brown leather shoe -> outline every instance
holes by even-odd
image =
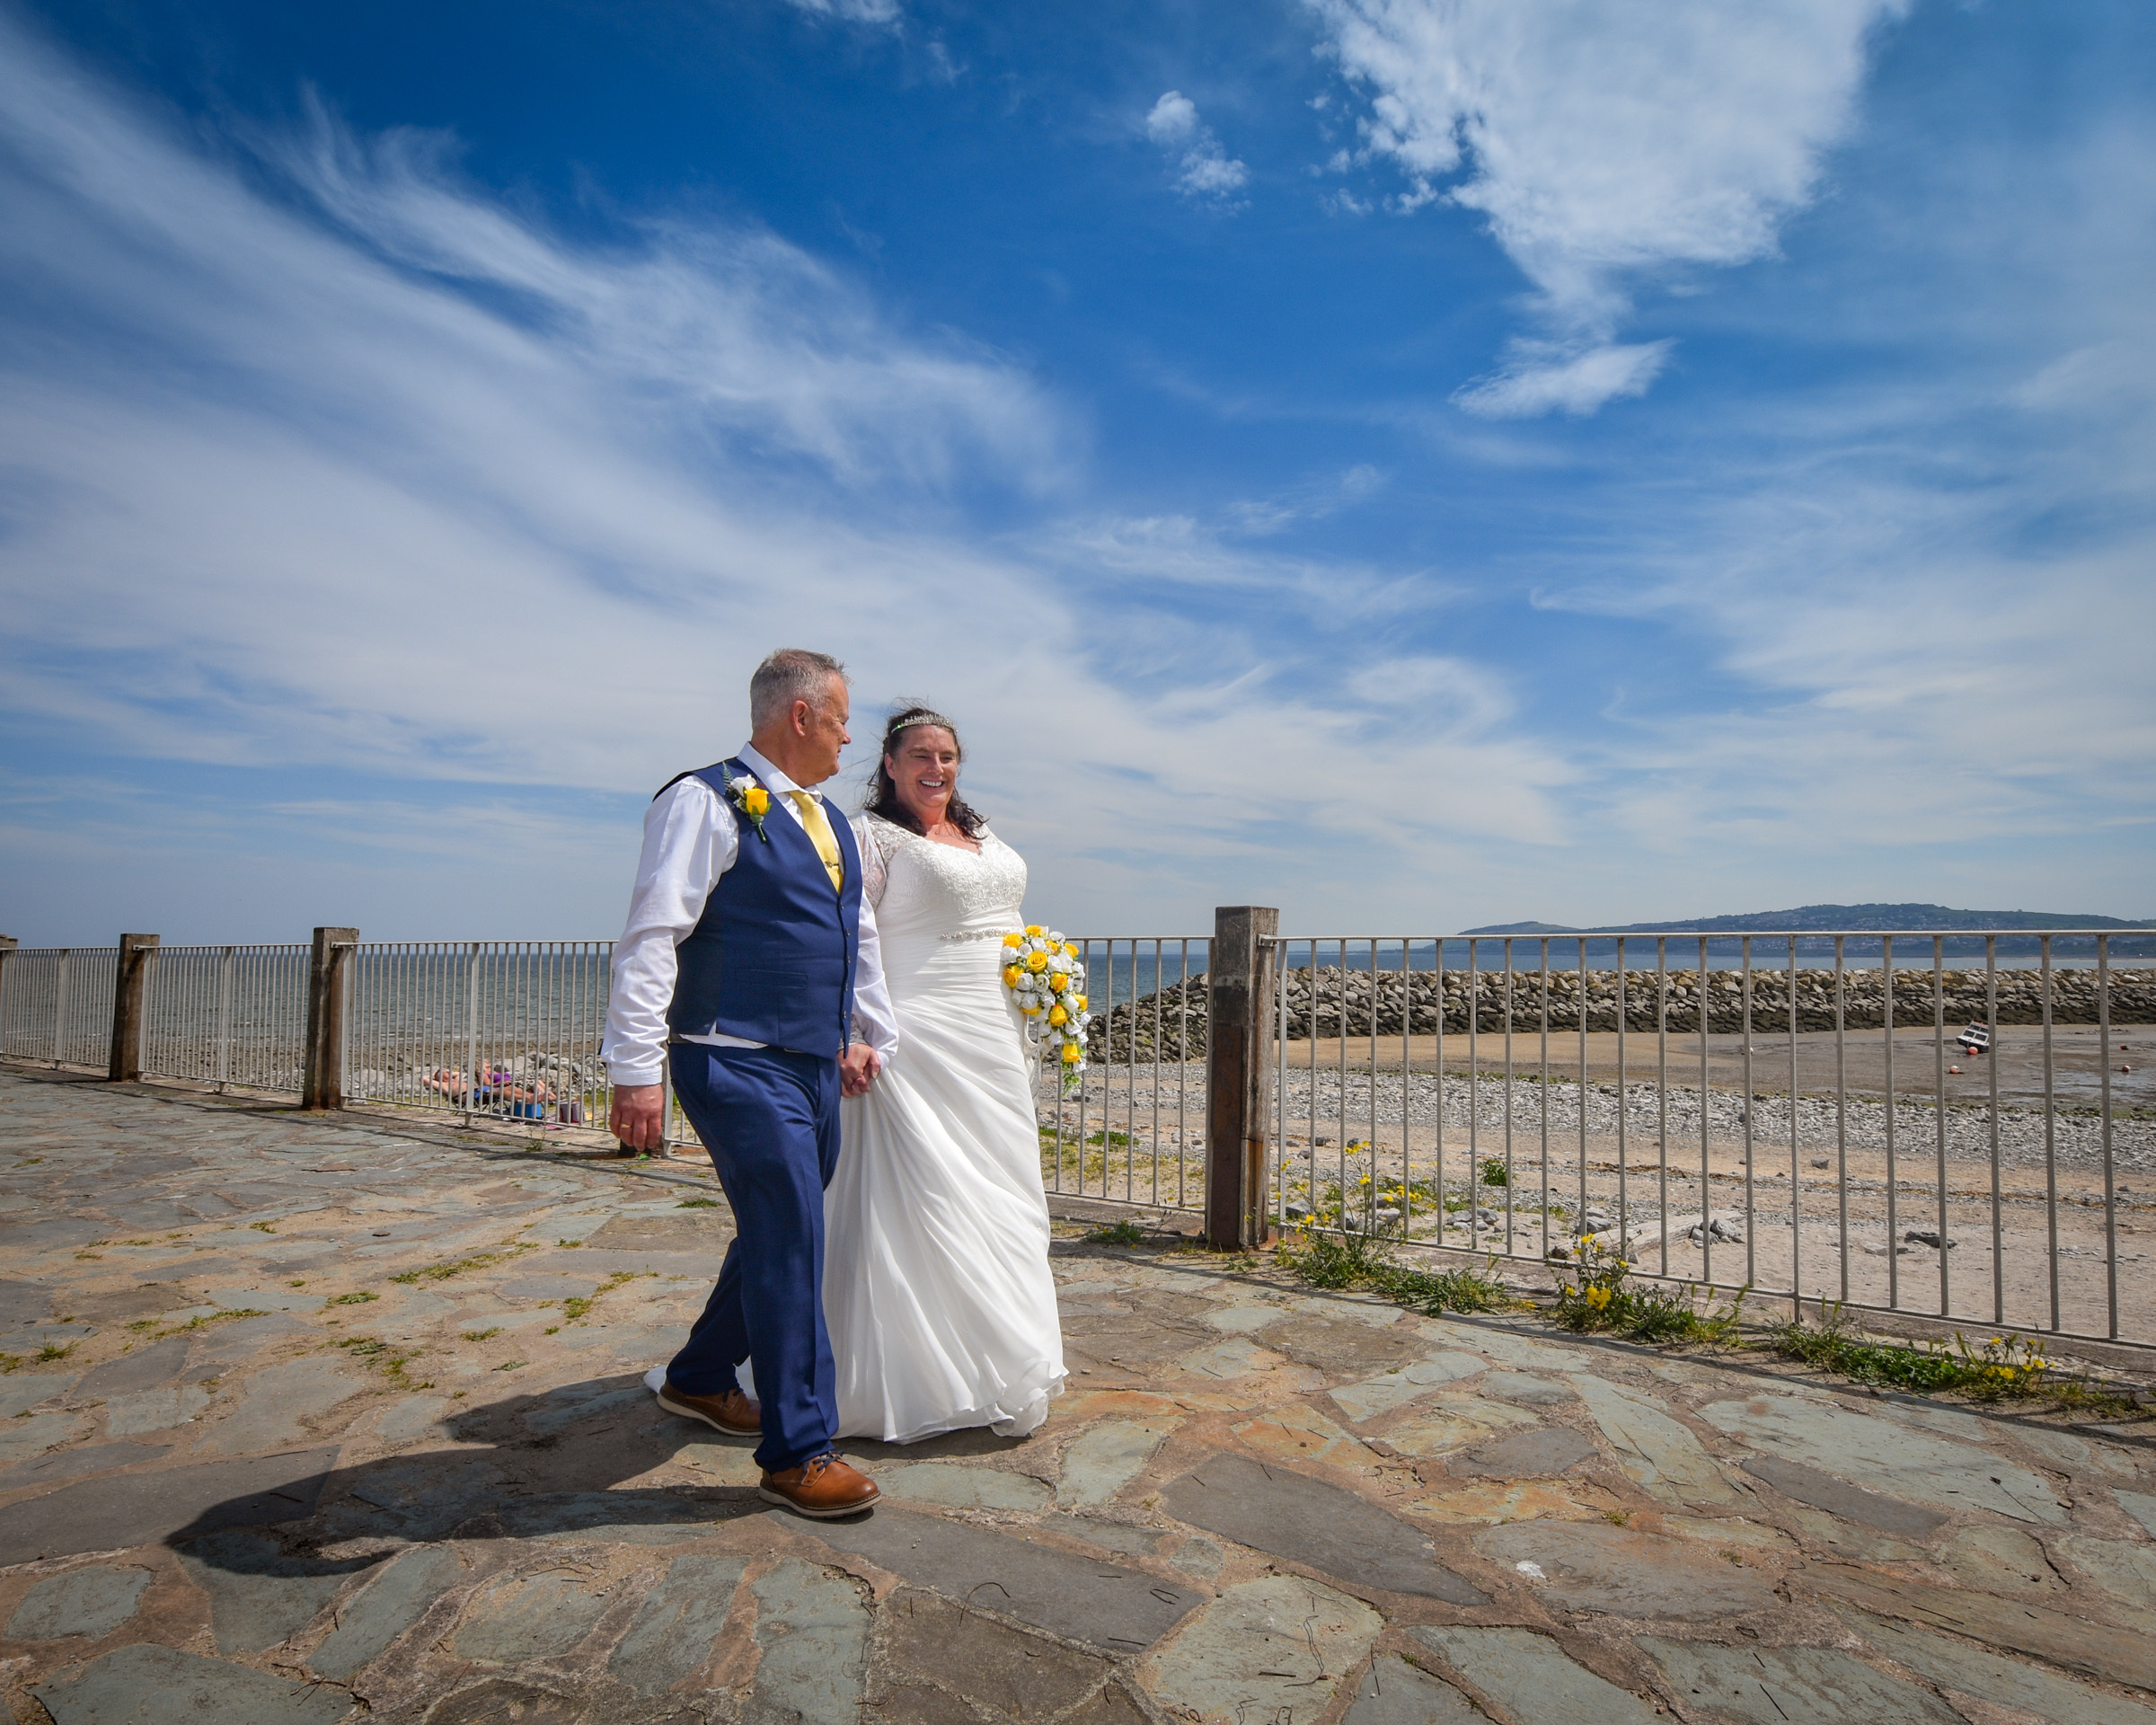
[[[758,1492],[763,1499],[811,1518],[834,1518],[859,1513],[870,1508],[881,1494],[874,1482],[828,1451],[794,1468],[764,1473]]]
[[[737,1436],[758,1436],[761,1432],[760,1405],[737,1386],[716,1395],[698,1395],[681,1392],[668,1382],[657,1392],[658,1403],[668,1411],[685,1417],[700,1420],[723,1432]]]

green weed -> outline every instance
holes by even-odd
[[[2042,1341],[2010,1335],[1996,1337],[1973,1349],[1960,1332],[1949,1342],[1928,1341],[1914,1346],[1866,1340],[1851,1331],[1841,1308],[1834,1305],[1818,1325],[1798,1319],[1774,1328],[1767,1344],[1781,1356],[1862,1382],[1926,1393],[1950,1392],[1984,1401],[2038,1398],[2101,1416],[2119,1417],[2141,1411],[2135,1398],[2122,1388],[2081,1376],[2066,1377],[2044,1353]]]
[[[1494,1257],[1482,1270],[1462,1267],[1431,1272],[1400,1264],[1390,1244],[1365,1234],[1312,1234],[1302,1246],[1283,1248],[1278,1256],[1283,1264],[1308,1285],[1322,1288],[1367,1287],[1405,1306],[1434,1315],[1443,1312],[1488,1312],[1515,1309],[1522,1303],[1496,1274]]]
[[[161,1340],[174,1334],[189,1333],[225,1322],[270,1315],[266,1311],[251,1308],[236,1308],[197,1315],[182,1323],[160,1329],[155,1339]]]
[[[428,1281],[441,1281],[472,1270],[487,1268],[510,1260],[518,1253],[536,1249],[531,1243],[518,1242],[499,1251],[473,1254],[460,1260],[437,1263],[392,1276],[392,1282],[409,1285]]]
[[[561,1302],[566,1323],[579,1322],[587,1315],[597,1300],[636,1278],[634,1272],[616,1271],[589,1296],[570,1296]]]
[[[358,1290],[334,1296],[327,1301],[327,1305],[359,1305],[377,1300],[380,1296],[371,1290]]]
[[[1591,1234],[1582,1237],[1577,1283],[1560,1275],[1554,1321],[1575,1332],[1607,1332],[1653,1344],[1736,1345],[1739,1338],[1739,1316],[1745,1290],[1741,1290],[1727,1308],[1701,1307],[1694,1284],[1685,1283],[1676,1290],[1628,1286],[1632,1264],[1615,1252],[1602,1248]]]
[[[1489,1187],[1506,1187],[1508,1183],[1508,1171],[1504,1161],[1497,1157],[1486,1157],[1480,1163],[1481,1183]]]
[[[698,1197],[679,1201],[675,1208],[687,1209],[694,1209],[719,1208],[719,1201],[713,1199]]]
[[[493,1326],[486,1328],[461,1332],[464,1340],[475,1343],[483,1341],[500,1332],[501,1326]]]
[[[1143,1230],[1135,1222],[1122,1220],[1099,1227],[1082,1236],[1086,1243],[1124,1247],[1135,1247],[1143,1244],[1145,1237]]]
[[[411,1378],[406,1369],[410,1361],[417,1358],[422,1350],[415,1349],[398,1353],[389,1343],[375,1338],[355,1336],[339,1340],[334,1345],[345,1349],[383,1372],[395,1387],[407,1392],[415,1392],[433,1387],[431,1381],[419,1381]]]

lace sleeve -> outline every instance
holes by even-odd
[[[864,814],[856,818],[853,824],[862,862],[863,895],[872,906],[879,907],[887,886],[888,854],[893,845],[896,829],[888,823],[870,815]]]

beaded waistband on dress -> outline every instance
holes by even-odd
[[[940,941],[946,942],[959,942],[988,940],[1001,940],[1008,931],[1000,928],[961,932],[943,934],[938,937]]]

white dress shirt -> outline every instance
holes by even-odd
[[[645,815],[642,847],[627,922],[613,960],[613,986],[602,1055],[614,1086],[658,1084],[669,1031],[667,1019],[677,977],[677,945],[694,929],[720,876],[733,865],[739,853],[739,819],[734,807],[699,778],[689,775],[658,795]],[[873,907],[864,893],[860,904],[853,1019],[853,1034],[887,1060],[898,1043],[898,1031],[883,975]],[[788,793],[802,789],[749,745],[738,756],[773,796],[767,820],[782,811],[807,830],[802,813]],[[681,1039],[713,1046],[764,1047],[738,1037],[710,1034]]]

